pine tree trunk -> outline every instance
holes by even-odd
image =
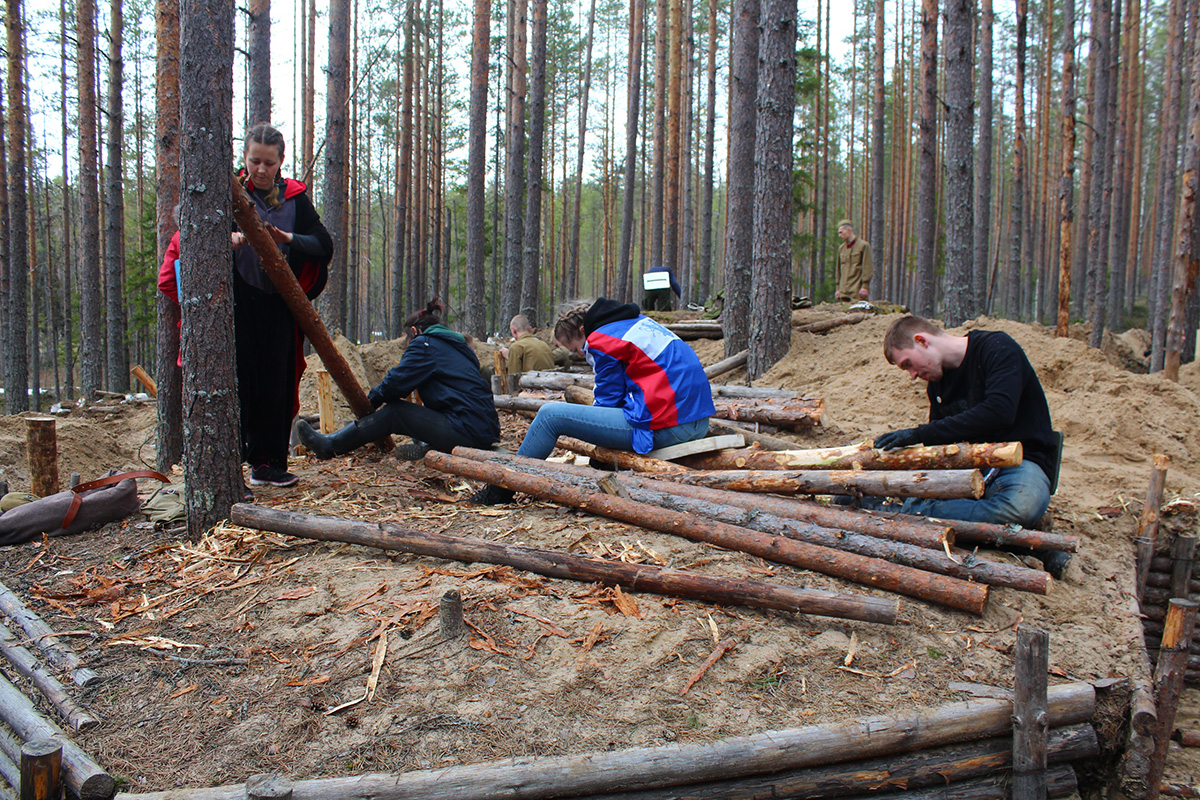
[[[631,10],[627,91],[626,134],[626,149],[623,182],[621,237],[619,247],[619,266],[615,296],[620,301],[627,302],[631,299],[633,230],[637,155],[637,137],[640,115],[641,80],[645,6],[644,0],[631,0]]]
[[[109,61],[107,163],[105,176],[107,213],[106,218],[106,322],[109,390],[123,393],[128,391],[129,384],[124,299],[124,235],[123,148],[124,140],[122,41],[123,18],[121,0],[111,0],[111,16],[109,38]]]
[[[490,0],[475,0],[472,46],[468,136],[466,228],[466,251],[465,324],[466,331],[478,339],[485,335],[485,180],[486,160],[485,143],[486,129],[489,47]],[[397,237],[397,250],[401,249],[401,238]]]
[[[750,339],[751,282],[753,251],[754,189],[756,141],[756,104],[758,76],[759,25],[760,7],[759,0],[734,0],[731,32],[729,107],[729,158],[725,237],[723,324],[725,356],[731,356],[747,349]]]
[[[655,101],[653,116],[653,170],[652,174],[650,267],[664,264],[664,197],[666,174],[666,120],[668,112],[667,98],[669,79],[668,75],[669,51],[668,11],[671,0],[655,0],[656,22],[654,31],[655,63],[654,81]]]
[[[272,115],[271,82],[271,13],[270,0],[250,0],[248,11],[248,40],[249,96],[247,106],[247,128],[261,122],[270,122]]]
[[[79,137],[80,237],[78,250],[79,278],[81,293],[80,313],[82,324],[82,357],[81,388],[84,396],[90,398],[95,391],[101,388],[103,373],[99,218],[100,214],[97,169],[97,139],[95,77],[96,6],[93,0],[78,0],[76,7],[77,74]]]
[[[8,355],[5,373],[6,414],[16,414],[29,410],[29,368],[27,357],[28,300],[30,263],[27,219],[26,156],[27,109],[25,104],[23,42],[23,3],[19,0],[9,0],[6,5],[7,63],[6,89],[8,94],[7,127],[8,235],[8,335],[4,344]]]
[[[316,155],[315,142],[316,122],[315,118],[316,34],[316,0],[308,0],[307,9],[307,22],[305,34],[306,48],[306,56],[304,76],[304,85],[302,90],[304,114],[303,137],[303,146],[304,160],[303,169],[306,180],[310,178],[315,166]],[[304,0],[300,0],[302,11]]]
[[[529,162],[524,224],[521,302],[520,306],[530,317],[531,324],[537,326],[540,315],[539,292],[541,265],[541,219],[542,213],[545,129],[547,25],[547,0],[533,0],[530,18],[532,28],[531,61],[532,84],[530,88],[529,119]]]
[[[525,192],[525,146],[526,58],[527,0],[509,0],[507,17],[508,27],[508,77],[505,188],[505,239],[501,294],[501,322],[506,322],[521,311],[521,305]]]
[[[587,113],[592,74],[592,53],[594,38],[595,0],[590,0],[585,49],[585,56],[583,82],[581,90],[577,150],[573,200],[574,207],[570,240],[570,250],[568,267],[569,285],[568,294],[573,296],[578,283],[579,267],[579,255],[581,228],[581,198],[583,186],[583,165],[584,165]]]
[[[229,262],[232,177],[230,167],[234,6],[232,0],[182,0],[180,4],[181,56],[180,117],[180,183],[184,190],[181,219],[181,273],[188,276],[189,284],[205,290],[186,293],[181,338],[184,364],[184,463],[188,479],[185,492],[189,538],[196,540],[218,522],[227,518],[233,502],[241,499],[242,484],[239,452],[238,399],[235,390],[233,285]]]
[[[1110,167],[1109,103],[1110,83],[1111,0],[1092,0],[1092,31],[1089,55],[1089,69],[1095,71],[1096,79],[1091,196],[1089,204],[1089,228],[1087,266],[1087,290],[1086,307],[1091,328],[1089,343],[1090,347],[1099,348],[1103,337],[1107,288],[1107,239],[1109,231],[1107,202],[1111,188],[1109,183]]]
[[[11,325],[10,318],[11,279],[9,252],[9,207],[6,158],[0,158],[0,340],[7,344]],[[6,119],[5,106],[3,102],[4,84],[0,82],[0,153],[7,154]],[[0,354],[0,375],[3,379],[7,394],[7,382],[10,369],[8,350]]]
[[[69,140],[67,89],[68,58],[67,53],[67,21],[66,0],[60,0],[59,16],[60,28],[60,99],[62,107],[60,116],[62,149],[62,232],[63,244],[62,265],[63,277],[61,290],[65,311],[64,316],[65,395],[68,400],[75,397],[75,366],[73,313],[71,313],[72,284],[71,213],[69,170],[69,156],[66,144]],[[0,258],[0,263],[6,263],[6,254]],[[0,186],[4,180],[0,175]],[[4,213],[0,210],[0,221]],[[7,224],[5,219],[0,224]],[[7,233],[3,238],[7,241]]]
[[[751,293],[753,314],[750,324],[751,347],[747,370],[752,379],[760,376],[787,353],[791,338],[791,231],[793,136],[796,66],[795,48],[797,0],[768,0],[762,6],[760,21],[762,33],[758,56],[757,123],[755,136],[758,152],[754,181],[754,192]]]
[[[1110,237],[1109,249],[1111,264],[1107,300],[1107,327],[1115,332],[1124,327],[1124,295],[1129,237],[1129,216],[1132,169],[1132,149],[1129,137],[1131,113],[1129,105],[1131,94],[1131,79],[1137,69],[1135,55],[1130,49],[1132,39],[1127,29],[1120,45],[1115,41],[1122,35],[1119,17],[1121,10],[1121,0],[1115,0],[1113,29],[1112,88],[1114,115],[1110,121],[1115,132],[1113,143],[1115,156],[1113,160]],[[1117,57],[1118,49],[1124,54]],[[1127,7],[1131,7],[1133,2],[1127,2]]]
[[[324,148],[324,172],[322,184],[322,219],[335,243],[333,257],[328,268],[329,276],[327,290],[321,295],[322,315],[328,328],[345,331],[347,307],[347,245],[349,241],[348,218],[348,125],[350,10],[350,0],[331,0],[329,7],[329,33],[326,96],[326,126]]]
[[[973,305],[971,298],[972,269],[971,264],[973,221],[974,136],[973,53],[972,31],[975,6],[974,0],[947,0],[945,10],[946,134],[946,230],[945,234],[946,260],[946,283],[944,317],[947,327],[955,327],[965,320]]]
[[[976,167],[976,205],[974,222],[973,269],[972,287],[974,304],[972,316],[986,313],[987,273],[990,260],[990,237],[994,222],[992,218],[993,130],[993,40],[994,17],[992,0],[981,0],[978,79],[979,101],[979,134]]]
[[[873,73],[874,93],[871,135],[871,173],[870,228],[869,241],[873,243],[873,257],[876,264],[884,265],[887,254],[885,246],[884,206],[885,198],[884,181],[885,153],[884,149],[885,133],[884,33],[885,27],[885,0],[875,0],[874,59]],[[884,282],[884,275],[873,279],[877,293]]]
[[[1016,0],[1016,53],[1014,113],[1013,172],[1009,236],[1009,251],[1008,268],[1005,274],[1003,310],[1009,318],[1018,319],[1020,309],[1019,298],[1021,274],[1023,263],[1022,253],[1025,193],[1026,129],[1025,108],[1026,86],[1026,64],[1028,13],[1027,0]]]
[[[706,82],[705,126],[703,164],[703,180],[701,188],[701,221],[697,301],[707,306],[712,293],[713,258],[713,212],[716,93],[716,61],[718,34],[717,17],[717,0],[709,0]]]
[[[921,90],[920,143],[918,161],[917,285],[915,313],[928,318],[934,315],[935,274],[934,269],[936,243],[935,238],[936,199],[937,99],[937,34],[938,0],[923,0],[921,16]]]
[[[1062,163],[1058,194],[1058,216],[1060,232],[1059,252],[1058,297],[1055,336],[1068,337],[1072,274],[1072,238],[1074,210],[1075,122],[1076,101],[1075,92],[1075,39],[1074,35],[1075,15],[1074,0],[1067,0],[1064,4],[1062,59],[1062,106],[1061,117]]]
[[[669,0],[667,37],[668,47],[666,128],[663,227],[663,252],[662,263],[678,275],[679,271],[679,232],[682,222],[680,210],[680,160],[682,151],[681,118],[683,111],[681,97],[681,79],[684,69],[682,61],[682,15],[681,0]]]

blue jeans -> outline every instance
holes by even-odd
[[[1000,470],[996,476],[988,485],[983,499],[932,499],[910,498],[903,503],[901,512],[945,519],[1019,525],[1025,527],[1036,525],[1048,508],[1050,499],[1049,480],[1042,468],[1030,461],[1024,461],[1020,466]]]
[[[518,455],[544,460],[553,450],[560,435],[573,437],[589,443],[615,450],[633,451],[632,438],[633,428],[626,419],[623,409],[555,402],[541,406],[518,451]],[[708,417],[695,421],[654,431],[654,448],[659,448],[703,438],[708,432]]]

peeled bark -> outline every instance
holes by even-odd
[[[925,520],[949,526],[954,532],[960,543],[974,543],[1004,547],[1057,550],[1067,552],[1078,552],[1081,541],[1077,536],[1058,534],[1000,524],[931,518],[914,515],[873,512],[864,512],[872,515],[890,519],[906,519],[912,521]]]
[[[1015,467],[1022,462],[1023,449],[1020,442],[984,444],[960,444],[912,447],[894,451],[877,450],[865,442],[844,447],[807,450],[764,451],[759,449],[727,450],[688,457],[683,463],[694,469],[805,469],[854,470],[981,469]]]
[[[874,598],[840,596],[832,593],[737,579],[715,578],[656,567],[603,561],[564,553],[429,532],[409,530],[391,524],[376,524],[303,514],[247,504],[237,504],[231,518],[237,524],[306,538],[350,543],[472,563],[501,563],[551,577],[622,586],[631,591],[646,591],[709,602],[784,610],[893,624],[899,605]],[[430,453],[436,458],[452,458],[440,453]]]
[[[837,494],[858,496],[939,498],[982,498],[985,487],[979,470],[895,471],[831,470],[696,470],[672,474],[671,479],[686,483],[736,491],[787,494]]]

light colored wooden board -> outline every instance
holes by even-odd
[[[647,456],[664,460],[674,460],[685,456],[731,448],[739,448],[744,446],[744,437],[739,434],[727,434],[700,439],[650,451]]]

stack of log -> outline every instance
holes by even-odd
[[[686,320],[664,325],[682,340],[711,339],[723,339],[723,324],[715,320]],[[823,334],[842,326],[856,324],[868,319],[871,315],[863,312],[845,314],[809,323],[794,325],[794,331],[804,333]]]
[[[1075,765],[1097,757],[1102,747],[1092,722],[1097,704],[1097,688],[1085,682],[1047,687],[1045,634],[1021,628],[1018,632],[1018,664],[1013,691],[986,686],[986,695],[903,716],[879,717],[772,731],[699,743],[678,744],[560,756],[511,759],[404,773],[380,773],[292,782],[277,776],[255,776],[244,784],[117,796],[117,800],[237,800],[247,797],[340,800],[363,797],[402,797],[416,800],[589,797],[604,800],[644,800],[736,798],[819,798],[869,795],[890,798],[943,797],[965,798],[1062,797],[1078,793]]]
[[[57,784],[57,778],[47,777],[52,771],[79,800],[98,800],[110,798],[116,789],[115,780],[71,740],[55,722],[45,717],[17,685],[0,675],[0,719],[7,728],[0,726],[0,776],[20,792],[20,797],[49,797],[53,794],[34,794],[31,783],[46,787]],[[39,691],[67,724],[76,730],[87,730],[100,722],[77,702],[55,673],[67,676],[78,686],[87,686],[100,679],[96,673],[82,665],[77,655],[33,612],[8,588],[0,583],[0,621],[6,616],[15,628],[0,623],[0,653],[5,671],[10,669]],[[14,629],[20,630],[26,638],[18,638]]]

